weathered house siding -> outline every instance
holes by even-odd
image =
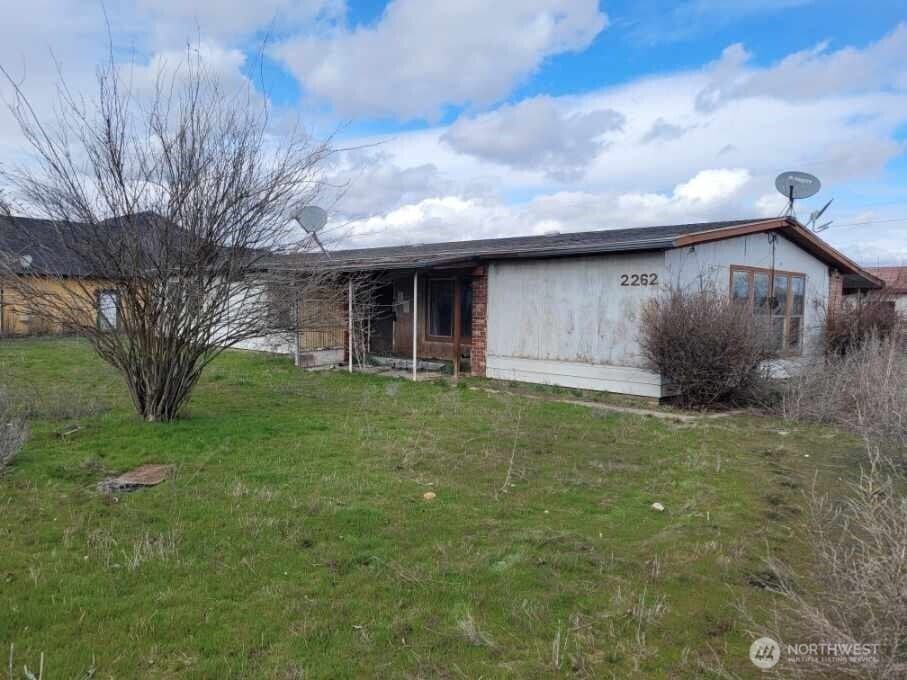
[[[487,377],[620,392],[653,397],[663,397],[663,381],[659,375],[644,368],[638,345],[639,315],[644,303],[656,295],[665,274],[664,252],[653,252],[494,263],[488,266],[488,291],[486,373]],[[656,284],[621,286],[621,276],[644,275],[650,283],[655,276]]]
[[[488,292],[486,377],[612,391],[648,397],[665,397],[673,390],[661,376],[645,368],[640,352],[640,312],[645,303],[669,288],[694,289],[707,285],[729,295],[731,266],[741,266],[792,272],[805,275],[803,357],[821,350],[821,331],[828,300],[830,283],[828,266],[782,236],[761,233],[659,252],[608,255],[492,263],[488,268]],[[780,375],[795,370],[800,358],[789,358],[774,363],[772,369]],[[647,285],[632,285],[633,277],[647,274]]]

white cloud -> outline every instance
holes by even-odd
[[[471,118],[461,118],[440,138],[455,150],[482,159],[518,168],[541,169],[550,176],[561,181],[579,178],[588,163],[600,154],[606,145],[604,135],[621,130],[625,122],[624,116],[613,109],[602,109],[586,112],[568,112],[551,97],[540,96],[512,105],[503,106],[494,111]]]
[[[564,191],[541,195],[522,205],[509,205],[497,198],[450,195],[428,198],[355,223],[345,235],[345,245],[367,246],[497,237],[519,234],[542,234],[553,230],[566,232],[741,217],[743,190],[750,180],[749,172],[741,169],[711,169],[700,172],[668,193],[593,193]]]
[[[339,30],[320,37],[303,36],[281,43],[271,53],[283,61],[308,91],[329,100],[342,115],[392,115],[404,118],[436,118],[446,105],[486,105],[501,99],[552,55],[585,49],[608,22],[605,14],[599,10],[597,0],[473,0],[392,0],[376,25]]]
[[[770,97],[783,100],[804,101],[843,95],[885,91],[890,90],[904,92],[907,88],[907,23],[902,23],[886,36],[862,50],[849,47],[829,52],[829,44],[825,42],[811,49],[790,54],[771,68],[744,70],[751,56],[742,45],[733,45],[725,49],[720,60],[713,66],[709,84],[703,89],[698,98],[698,107],[708,110],[734,99],[749,97]]]

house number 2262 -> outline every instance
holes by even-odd
[[[648,286],[657,285],[658,281],[658,276],[655,272],[650,274],[620,274],[620,286]]]

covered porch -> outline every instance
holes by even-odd
[[[328,291],[303,293],[299,302],[296,364],[303,367],[316,367],[320,364],[341,365],[347,370],[404,375],[416,380],[423,376],[484,374],[485,266],[470,265],[449,267],[426,266],[378,271],[339,271]]]

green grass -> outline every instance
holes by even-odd
[[[717,667],[750,678],[749,638],[733,605],[742,598],[764,604],[769,596],[751,584],[768,551],[802,565],[807,557],[798,537],[802,489],[814,477],[833,479],[857,447],[851,439],[818,427],[792,427],[766,417],[737,416],[688,425],[468,389],[469,383],[413,383],[370,376],[295,371],[288,360],[246,353],[227,353],[207,371],[181,422],[151,425],[135,418],[117,376],[76,340],[0,341],[0,381],[29,405],[33,437],[0,482],[0,644],[15,644],[15,668],[36,667],[43,652],[48,678],[98,677],[283,678],[384,677],[718,677]],[[94,486],[105,475],[150,462],[176,464],[176,477],[154,488],[105,500]],[[75,422],[83,429],[63,439],[57,434]],[[667,506],[662,514],[649,508],[655,500]]]

